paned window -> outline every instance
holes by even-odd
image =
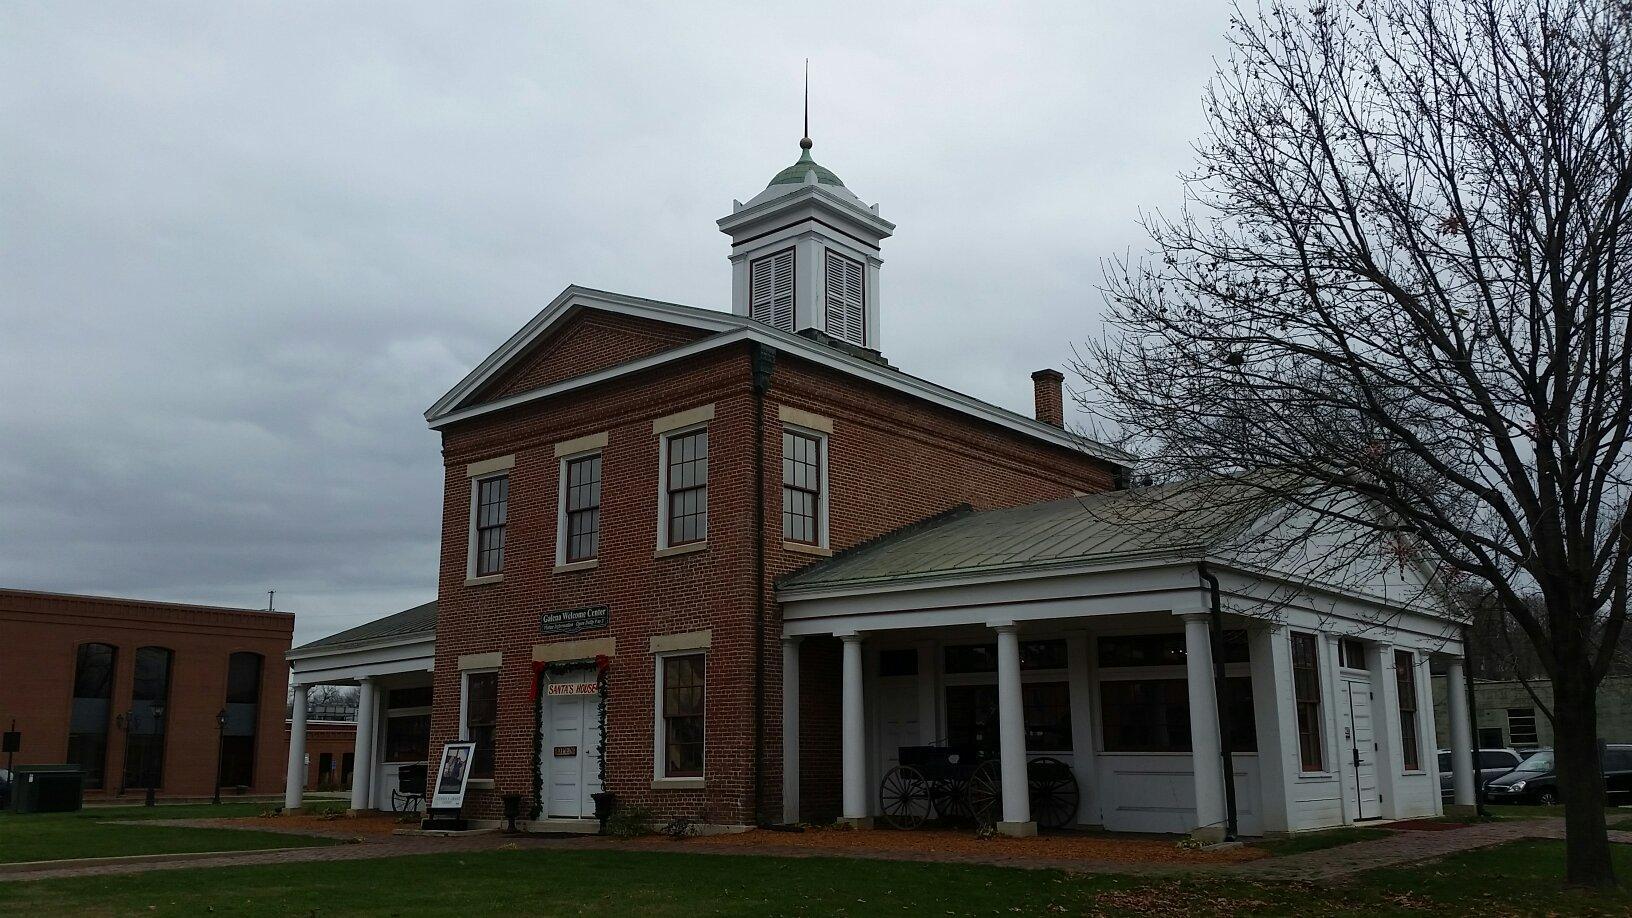
[[[1360,670],[1368,669],[1365,654],[1365,644],[1357,639],[1344,638],[1339,641],[1339,653],[1340,665],[1346,668]]]
[[[1512,708],[1507,710],[1508,732],[1510,744],[1514,746],[1534,746],[1538,744],[1538,738],[1536,726],[1536,717],[1534,708]]]
[[[864,268],[861,263],[828,250],[826,254],[826,327],[829,334],[857,345],[865,346]]]
[[[952,746],[974,748],[985,754],[996,754],[999,747],[998,686],[990,684],[946,686],[945,693],[948,744]],[[1069,691],[1067,682],[1029,682],[1022,685],[1022,705],[1024,710],[1025,744],[1028,752],[1070,752],[1073,748]]]
[[[508,489],[508,476],[497,476],[478,480],[477,487],[476,537],[476,556],[475,573],[477,577],[502,573],[504,556]]]
[[[565,538],[566,544],[564,558],[569,563],[595,559],[598,554],[598,535],[600,524],[602,458],[600,453],[570,460],[566,464]]]
[[[1395,669],[1399,706],[1399,715],[1404,771],[1420,771],[1419,735],[1415,675],[1415,656],[1409,652],[1395,651]]]
[[[708,437],[706,428],[672,436],[667,441],[667,466],[665,479],[667,508],[667,544],[673,546],[702,541],[707,538]]]
[[[249,652],[237,652],[230,655],[228,663],[228,684],[225,707],[226,721],[222,728],[219,779],[221,785],[227,787],[247,787],[253,784],[254,755],[259,711],[262,659],[261,655]]]
[[[1191,748],[1188,684],[1186,679],[1102,680],[1101,688],[1103,733],[1106,752],[1189,752]],[[1251,677],[1237,676],[1225,679],[1225,694],[1220,703],[1229,710],[1231,752],[1254,752],[1257,748]]]
[[[157,788],[162,785],[167,706],[173,659],[173,652],[163,647],[139,647],[135,656],[135,669],[131,705],[126,715],[126,757],[123,782],[126,787]]]
[[[497,715],[498,673],[491,671],[465,673],[465,713],[464,736],[467,741],[475,743],[475,751],[470,774],[472,778],[491,779],[494,773]]]
[[[664,777],[701,777],[704,766],[705,712],[705,657],[702,653],[662,658],[662,702],[664,750]]]
[[[783,538],[788,541],[817,545],[821,542],[821,439],[816,436],[790,431],[783,431]]]
[[[944,650],[944,670],[950,674],[993,673],[997,671],[997,645],[993,643],[971,645],[949,645]],[[1064,639],[1020,640],[1020,666],[1023,671],[1051,669],[1063,669],[1067,667],[1067,648]]]
[[[1323,747],[1321,725],[1321,695],[1317,637],[1312,634],[1293,632],[1291,636],[1291,652],[1301,769],[1306,772],[1319,772],[1324,770]]]
[[[792,332],[794,320],[794,286],[795,254],[792,248],[751,261],[750,266],[750,318],[783,330]]]
[[[97,789],[103,787],[114,675],[117,655],[114,646],[98,643],[88,643],[78,646],[69,726],[67,762],[81,766],[86,788]]]

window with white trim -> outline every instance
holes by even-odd
[[[700,651],[657,656],[658,710],[661,722],[658,774],[660,778],[699,778],[703,776],[705,757],[705,706],[706,654]]]
[[[703,542],[707,537],[708,430],[704,427],[665,435],[664,440],[663,499],[664,547]]]
[[[1318,638],[1313,634],[1292,631],[1290,639],[1292,672],[1301,769],[1305,772],[1323,772],[1324,768]]]
[[[466,741],[476,743],[470,775],[474,779],[491,779],[494,775],[495,744],[498,700],[498,672],[494,670],[472,670],[463,673],[460,736]]]
[[[595,560],[598,556],[598,535],[600,527],[602,454],[596,453],[569,457],[562,459],[561,478],[563,491],[559,532],[562,546],[560,560],[568,564]]]
[[[801,430],[783,429],[783,537],[786,541],[818,546],[826,544],[825,436]]]
[[[792,331],[794,322],[794,286],[795,250],[791,248],[751,261],[749,269],[750,279],[749,314],[751,318],[785,331]]]
[[[864,288],[865,268],[860,262],[829,250],[825,254],[825,306],[826,328],[829,334],[857,345],[865,346],[865,303]]]
[[[1407,651],[1395,651],[1395,671],[1398,702],[1403,767],[1405,771],[1420,771],[1419,734],[1415,672],[1415,655]]]
[[[471,575],[477,577],[496,575],[503,571],[508,495],[508,475],[501,474],[473,480],[472,547]]]

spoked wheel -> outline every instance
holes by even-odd
[[[999,760],[993,759],[980,764],[970,775],[965,786],[964,800],[970,815],[979,829],[995,826],[1001,814],[1002,781]]]
[[[887,822],[896,829],[907,830],[918,828],[929,817],[931,806],[930,789],[921,773],[911,766],[897,766],[886,773],[880,785],[879,799],[881,812]]]
[[[1027,762],[1027,773],[1031,816],[1041,828],[1057,829],[1070,824],[1076,816],[1080,802],[1079,789],[1069,765],[1051,757],[1037,757]]]

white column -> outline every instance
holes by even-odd
[[[1292,823],[1297,813],[1292,794],[1301,766],[1290,662],[1290,650],[1285,630],[1276,624],[1249,629],[1249,651],[1258,755],[1262,827],[1265,832],[1287,832],[1300,827]]]
[[[863,688],[864,673],[861,634],[851,633],[840,636],[843,643],[842,689],[842,818],[848,823],[863,827],[870,826],[866,781],[865,712]]]
[[[1184,614],[1188,693],[1196,808],[1195,836],[1222,840],[1226,828],[1220,737],[1209,630],[1209,615],[1205,613]]]
[[[799,760],[799,710],[800,686],[799,651],[800,637],[786,637],[782,637],[782,723],[783,769],[782,795],[783,799],[783,823],[796,824],[799,820],[800,765]]]
[[[375,689],[373,679],[364,677],[360,682],[354,751],[354,762],[351,810],[371,810],[370,790],[375,766],[373,752],[374,738]]]
[[[1451,753],[1454,796],[1454,803],[1458,805],[1472,805],[1476,802],[1470,715],[1468,705],[1467,686],[1463,657],[1454,657],[1447,660],[1447,703],[1449,719],[1448,732]]]
[[[1422,814],[1408,814],[1402,800],[1401,784],[1404,768],[1404,738],[1400,710],[1394,645],[1379,642],[1367,644],[1367,667],[1371,682],[1372,708],[1372,725],[1381,816],[1390,819]],[[1425,753],[1419,746],[1418,753],[1420,760]]]
[[[1099,813],[1100,796],[1094,740],[1094,716],[1098,709],[1093,698],[1092,650],[1089,635],[1083,631],[1067,636],[1069,672],[1068,687],[1073,742],[1072,767],[1078,784],[1081,801],[1076,819],[1077,824],[1100,824],[1103,816]]]
[[[997,637],[998,675],[999,752],[1002,781],[1002,819],[998,824],[998,831],[1005,835],[1024,836],[1036,835],[1036,824],[1030,820],[1029,793],[1026,769],[1025,733],[1018,633],[1014,623],[993,624]]]
[[[308,686],[296,683],[293,687],[287,774],[286,779],[285,812],[297,811],[302,805],[303,787],[307,772],[305,757],[306,747]]]

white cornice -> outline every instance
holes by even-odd
[[[814,341],[737,315],[570,286],[424,413],[430,428],[440,429],[457,422],[573,391],[742,341],[755,342],[1020,433],[1118,465],[1130,465],[1136,457],[1115,448],[895,370],[856,358]],[[714,332],[709,337],[644,358],[474,406],[466,402],[549,329],[582,308],[591,308]]]

